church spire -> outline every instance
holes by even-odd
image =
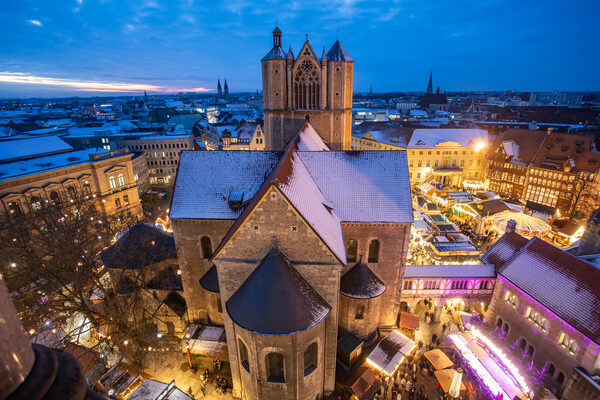
[[[432,82],[432,71],[430,71],[430,75],[428,85],[426,92],[430,94],[433,93]]]
[[[229,91],[226,77],[224,83],[224,95],[226,99],[229,95]]]
[[[272,33],[273,35],[273,46],[276,47],[281,47],[281,37],[282,33],[280,29],[276,26]]]
[[[217,89],[219,98],[222,94],[222,89],[220,81],[220,77],[218,80],[218,84]]]

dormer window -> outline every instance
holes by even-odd
[[[229,207],[233,210],[237,210],[242,207],[242,204],[244,196],[244,192],[240,190],[235,190],[230,193],[228,201]]]

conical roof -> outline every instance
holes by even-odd
[[[327,54],[327,60],[330,61],[353,61],[352,59],[346,51],[341,44],[339,40],[336,40],[336,41]]]
[[[279,249],[273,247],[256,268],[226,303],[226,308],[229,315],[236,324],[247,330],[266,335],[285,335],[292,334],[307,330],[319,324],[329,313],[331,308],[327,303],[289,262]]]
[[[348,297],[362,299],[366,299],[378,297],[384,293],[387,287],[375,273],[365,264],[361,260],[343,275],[340,282],[340,293]]]
[[[220,293],[217,271],[217,267],[213,264],[211,268],[200,278],[199,282],[202,287],[206,290],[215,293]]]

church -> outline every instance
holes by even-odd
[[[352,61],[338,41],[319,63],[307,40],[297,60],[281,49],[281,32],[277,27],[273,33],[274,47],[262,61],[266,135],[271,151],[229,151],[183,152],[172,200],[171,214],[189,320],[194,323],[224,326],[233,382],[233,396],[244,399],[321,399],[335,389],[337,339],[350,332],[368,343],[377,340],[380,328],[391,329],[397,326],[401,284],[413,217],[406,154],[401,151],[346,151],[350,133],[352,94]]]
[[[351,141],[353,81],[353,72],[354,62],[338,39],[326,54],[324,47],[319,60],[307,37],[296,59],[290,47],[286,53],[282,46],[282,32],[277,26],[273,32],[273,47],[262,59],[263,104],[266,141],[266,148],[272,150],[282,150],[306,120],[310,121],[324,141],[328,143],[332,150],[349,150]]]

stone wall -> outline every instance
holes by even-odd
[[[381,307],[382,295],[371,299],[361,299],[351,298],[344,295],[340,294],[339,299],[339,337],[347,333],[351,333],[360,338],[367,343],[377,337],[377,329],[380,318],[379,318]],[[356,319],[358,306],[364,307],[363,319]]]

